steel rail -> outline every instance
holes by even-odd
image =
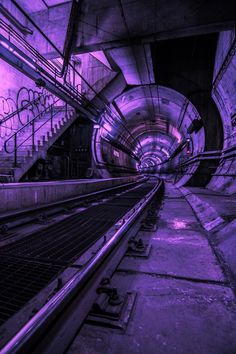
[[[120,228],[110,239],[81,270],[80,270],[59,290],[57,294],[52,297],[29,321],[22,328],[1,350],[1,354],[11,354],[23,352],[25,353],[32,348],[33,341],[47,331],[47,329],[56,317],[60,315],[67,304],[68,305],[84,289],[87,283],[91,278],[102,266],[102,265],[108,257],[119,245],[124,236],[144,210],[161,187],[163,182],[159,181],[153,189],[136,205],[131,216],[126,220]]]
[[[144,182],[148,180],[146,176],[136,181],[127,183],[113,187],[108,188],[93,192],[74,197],[69,198],[55,202],[49,203],[46,205],[39,206],[35,208],[28,208],[24,210],[16,211],[18,212],[9,213],[0,216],[0,226],[7,223],[11,222],[11,219],[14,223],[14,227],[19,225],[18,224],[16,219],[21,218],[21,225],[25,224],[22,219],[22,217],[27,218],[27,223],[30,223],[29,219],[30,215],[39,212],[45,212],[54,208],[65,208],[70,206],[70,204],[79,203],[87,199],[91,198],[105,194],[121,190],[121,189],[131,187]],[[30,220],[33,221],[33,219]]]

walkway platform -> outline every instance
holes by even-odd
[[[69,180],[44,182],[12,183],[2,184],[0,187],[0,212],[6,212],[12,210],[20,210],[18,209],[33,207],[45,204],[62,200],[71,197],[93,192],[131,182],[138,180],[141,176],[134,176],[122,177],[106,179],[89,179]]]
[[[69,349],[68,353],[85,354],[83,353],[110,354],[126,353],[171,354],[175,353],[180,354],[231,354],[236,353],[236,312],[235,299],[223,266],[215,254],[208,241],[206,233],[200,225],[198,220],[192,209],[180,191],[167,183],[163,205],[159,215],[158,230],[149,232],[140,231],[137,236],[152,244],[150,258],[124,257],[112,279],[112,285],[122,290],[136,293],[136,302],[126,332],[85,324]]]

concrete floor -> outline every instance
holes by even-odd
[[[75,339],[68,353],[89,354],[124,354],[128,353],[157,354],[236,354],[236,308],[233,293],[211,248],[204,233],[190,207],[180,192],[167,183],[164,200],[160,214],[157,232],[139,232],[139,236],[146,240],[150,240],[152,247],[151,253],[148,259],[129,257],[124,257],[112,279],[112,285],[124,290],[137,292],[136,302],[130,319],[125,334],[114,330],[85,324]]]

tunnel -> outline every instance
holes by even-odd
[[[117,156],[108,151],[106,142],[119,146],[125,146],[126,150],[122,154],[126,153],[129,160],[124,164],[132,166],[135,171],[155,173],[161,170],[167,172],[171,159],[176,149],[183,144],[183,149],[185,154],[196,154],[204,151],[205,143],[205,134],[203,129],[197,134],[190,135],[187,131],[194,119],[198,125],[201,120],[201,118],[196,108],[183,95],[172,89],[165,87],[151,85],[153,86],[141,86],[130,89],[115,99],[119,109],[126,120],[126,124],[119,121],[112,125],[105,113],[100,123],[101,127],[94,134],[94,152],[95,158],[99,155],[103,161],[97,161],[104,164],[104,158],[111,166],[111,158],[116,159],[120,163],[118,153]],[[181,110],[187,100],[188,110],[182,118]],[[130,149],[131,156],[127,154]]]
[[[1,0],[0,5],[0,353],[71,354],[236,354],[236,55],[236,3],[232,0],[145,0]]]

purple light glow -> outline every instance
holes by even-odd
[[[112,127],[107,123],[106,122],[103,126],[103,127],[106,131],[111,132],[112,131]]]
[[[176,139],[179,144],[182,140],[182,137],[179,131],[173,126],[171,128],[171,133]]]
[[[0,43],[2,46],[8,50],[13,54],[22,60],[29,66],[34,69],[35,69],[35,65],[15,50],[14,49],[14,48],[10,46],[10,45],[5,42],[1,40]]]
[[[166,156],[169,157],[170,157],[170,155],[168,151],[164,148],[162,147],[161,149]]]

